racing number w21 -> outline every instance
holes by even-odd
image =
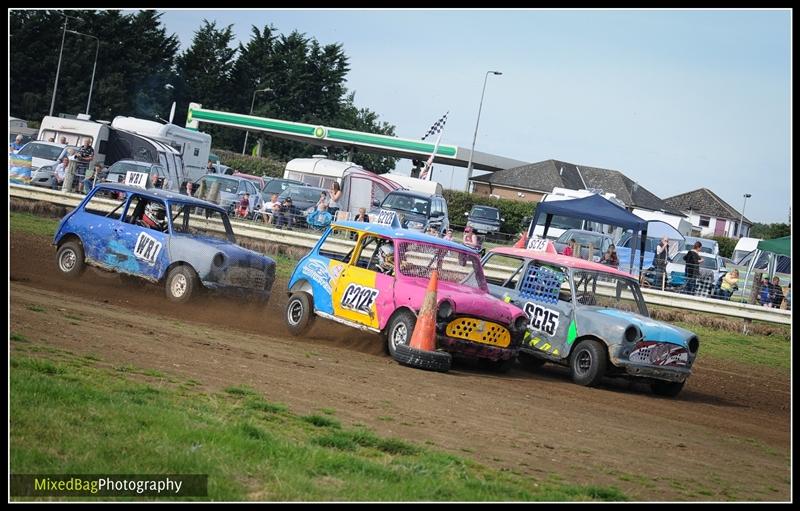
[[[524,307],[524,311],[529,319],[529,328],[543,332],[550,336],[554,335],[558,327],[559,321],[559,315],[558,311],[551,310],[530,302],[527,302]]]

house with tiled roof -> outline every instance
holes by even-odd
[[[663,199],[670,206],[681,211],[688,217],[694,228],[699,231],[700,236],[725,236],[729,237],[748,236],[753,223],[715,193],[705,187],[695,190]],[[738,233],[740,220],[742,224],[742,233]]]
[[[637,209],[642,210],[660,212],[676,216],[683,217],[683,213],[670,206],[657,196],[619,171],[575,164],[552,159],[498,171],[492,173],[471,178],[474,194],[518,200],[539,202],[545,194],[551,193],[554,188],[565,188],[574,190],[589,189],[600,190],[604,193],[613,193],[626,207],[635,214]]]

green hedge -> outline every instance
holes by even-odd
[[[237,171],[260,176],[273,177],[282,177],[287,163],[262,157],[255,157],[217,148],[213,148],[212,152],[219,156],[221,163],[233,168]]]
[[[501,226],[501,232],[509,234],[517,234],[528,226],[523,224],[523,219],[532,217],[537,203],[485,197],[457,191],[445,190],[443,195],[447,201],[450,223],[461,227],[466,224],[467,217],[463,213],[469,213],[473,205],[477,204],[498,208],[504,221]]]
[[[719,248],[719,255],[722,257],[731,258],[737,242],[739,240],[731,238],[722,236],[714,236],[709,238],[718,242]]]

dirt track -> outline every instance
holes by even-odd
[[[262,392],[268,401],[287,403],[298,414],[331,407],[345,424],[364,423],[382,434],[423,442],[493,466],[513,470],[541,480],[555,473],[564,483],[614,485],[633,499],[647,501],[788,501],[790,497],[790,381],[787,372],[721,362],[703,357],[702,348],[692,377],[678,399],[656,398],[647,387],[610,379],[599,389],[584,388],[570,383],[566,369],[547,366],[534,375],[516,367],[502,376],[459,365],[447,374],[425,372],[399,366],[382,351],[380,338],[319,319],[307,340],[290,338],[283,323],[285,282],[277,282],[270,305],[259,308],[207,297],[183,307],[167,303],[161,288],[125,288],[117,277],[89,269],[79,281],[67,281],[57,273],[53,250],[47,238],[11,233],[11,331],[21,334],[31,341],[97,357],[113,364],[130,364],[198,380],[207,391],[234,385],[249,385]]]

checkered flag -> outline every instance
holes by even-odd
[[[421,139],[424,140],[428,137],[436,134],[442,131],[446,122],[449,110],[443,117],[436,121]]]

